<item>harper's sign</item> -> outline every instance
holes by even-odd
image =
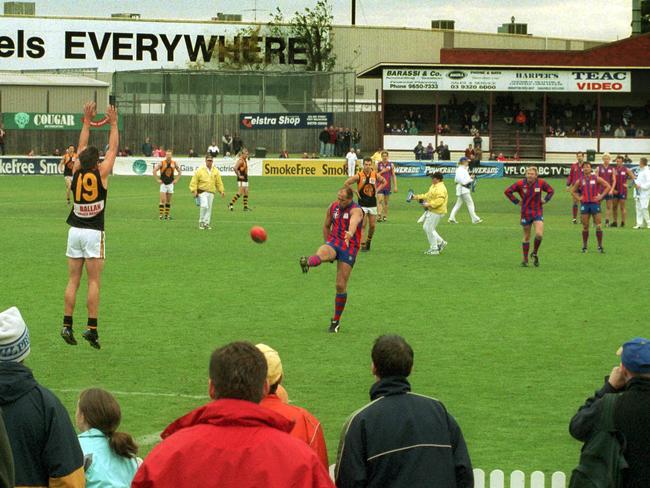
[[[5,129],[16,130],[80,130],[83,125],[83,114],[57,113],[40,113],[18,112],[14,113],[6,112],[2,114],[2,122]],[[100,114],[93,125],[93,130],[110,130],[110,124],[106,123],[107,119]],[[118,117],[118,128],[122,131],[122,120]]]
[[[575,70],[527,70],[453,69],[383,69],[383,90],[419,91],[499,91],[522,92],[631,92],[631,71]]]
[[[330,112],[326,113],[256,113],[240,114],[240,127],[243,129],[293,129],[316,128],[322,128],[333,124],[333,113]]]
[[[77,68],[95,68],[103,72],[109,72],[139,69],[186,68],[193,63],[223,63],[228,61],[272,65],[307,65],[305,46],[295,37],[271,34],[265,26],[255,36],[242,30],[242,25],[204,22],[151,21],[70,19],[2,17],[2,26],[0,30],[0,55],[3,70]]]

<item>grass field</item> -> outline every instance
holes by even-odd
[[[342,181],[328,178],[252,178],[250,213],[226,211],[226,202],[216,198],[212,232],[197,230],[198,211],[188,193],[186,176],[177,187],[170,223],[157,221],[157,186],[151,177],[112,177],[107,214],[107,258],[103,280],[99,327],[103,349],[97,352],[84,343],[71,348],[59,338],[67,271],[65,252],[67,229],[62,177],[0,177],[0,218],[2,291],[0,310],[17,304],[31,329],[32,352],[27,362],[40,382],[54,390],[72,413],[79,390],[98,385],[116,393],[123,410],[123,428],[140,440],[144,454],[154,446],[156,436],[169,422],[207,400],[207,363],[212,349],[236,339],[267,343],[279,351],[284,365],[287,388],[294,403],[309,409],[322,421],[333,463],[341,427],[348,414],[368,401],[371,343],[379,333],[402,333],[415,349],[415,368],[411,378],[414,391],[440,398],[459,422],[467,440],[474,465],[483,469],[569,471],[576,464],[580,445],[569,437],[567,425],[574,412],[616,363],[615,351],[624,340],[647,332],[646,306],[638,303],[647,264],[648,233],[625,228],[605,230],[605,254],[581,254],[580,227],[570,223],[570,203],[561,180],[552,181],[558,191],[546,211],[546,235],[540,252],[541,268],[520,269],[520,232],[517,209],[501,195],[509,180],[482,181],[474,195],[483,224],[470,226],[465,208],[459,215],[460,225],[442,224],[438,230],[450,244],[441,256],[423,256],[427,240],[417,220],[420,209],[403,201],[408,184],[425,191],[428,180],[400,180],[401,193],[394,197],[390,222],[379,224],[371,253],[360,255],[349,285],[349,298],[338,336],[326,333],[334,302],[334,266],[325,265],[302,276],[297,257],[313,252],[322,242],[322,220]],[[251,225],[263,225],[270,235],[266,245],[253,244],[247,233]],[[81,332],[86,320],[84,281],[79,292],[75,326]],[[235,180],[226,177],[227,195],[232,196]]]

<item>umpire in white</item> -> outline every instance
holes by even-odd
[[[471,186],[474,178],[470,175],[468,169],[469,159],[464,157],[460,159],[458,167],[455,174],[456,190],[457,199],[449,218],[449,223],[458,223],[456,220],[456,215],[462,206],[464,202],[467,206],[472,222],[474,225],[483,221],[475,212],[475,206],[471,194]]]
[[[635,188],[636,218],[636,225],[633,229],[638,229],[643,228],[644,223],[650,229],[650,216],[649,212],[650,194],[650,168],[648,168],[648,163],[647,158],[644,157],[639,160],[639,170],[637,178],[634,180]]]
[[[437,226],[447,212],[448,193],[443,182],[443,175],[439,172],[431,173],[432,182],[431,186],[427,193],[412,196],[411,199],[417,199],[426,210],[417,223],[423,223],[423,228],[429,242],[430,248],[424,253],[427,255],[438,255],[446,247],[447,243],[437,232]]]

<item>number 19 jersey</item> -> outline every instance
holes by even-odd
[[[74,204],[67,221],[70,226],[81,228],[93,229],[103,231],[104,229],[104,216],[107,194],[107,189],[103,187],[99,170],[97,168],[90,170],[86,170],[80,169],[74,174],[71,186],[74,200]]]

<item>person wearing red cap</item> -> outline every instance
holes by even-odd
[[[619,349],[620,365],[613,368],[610,374],[605,380],[604,386],[585,402],[570,421],[570,433],[577,440],[585,442],[597,432],[607,402],[613,401],[613,422],[615,429],[621,433],[625,440],[623,455],[629,466],[623,473],[621,488],[640,488],[650,486],[650,339],[638,337],[627,342]]]

